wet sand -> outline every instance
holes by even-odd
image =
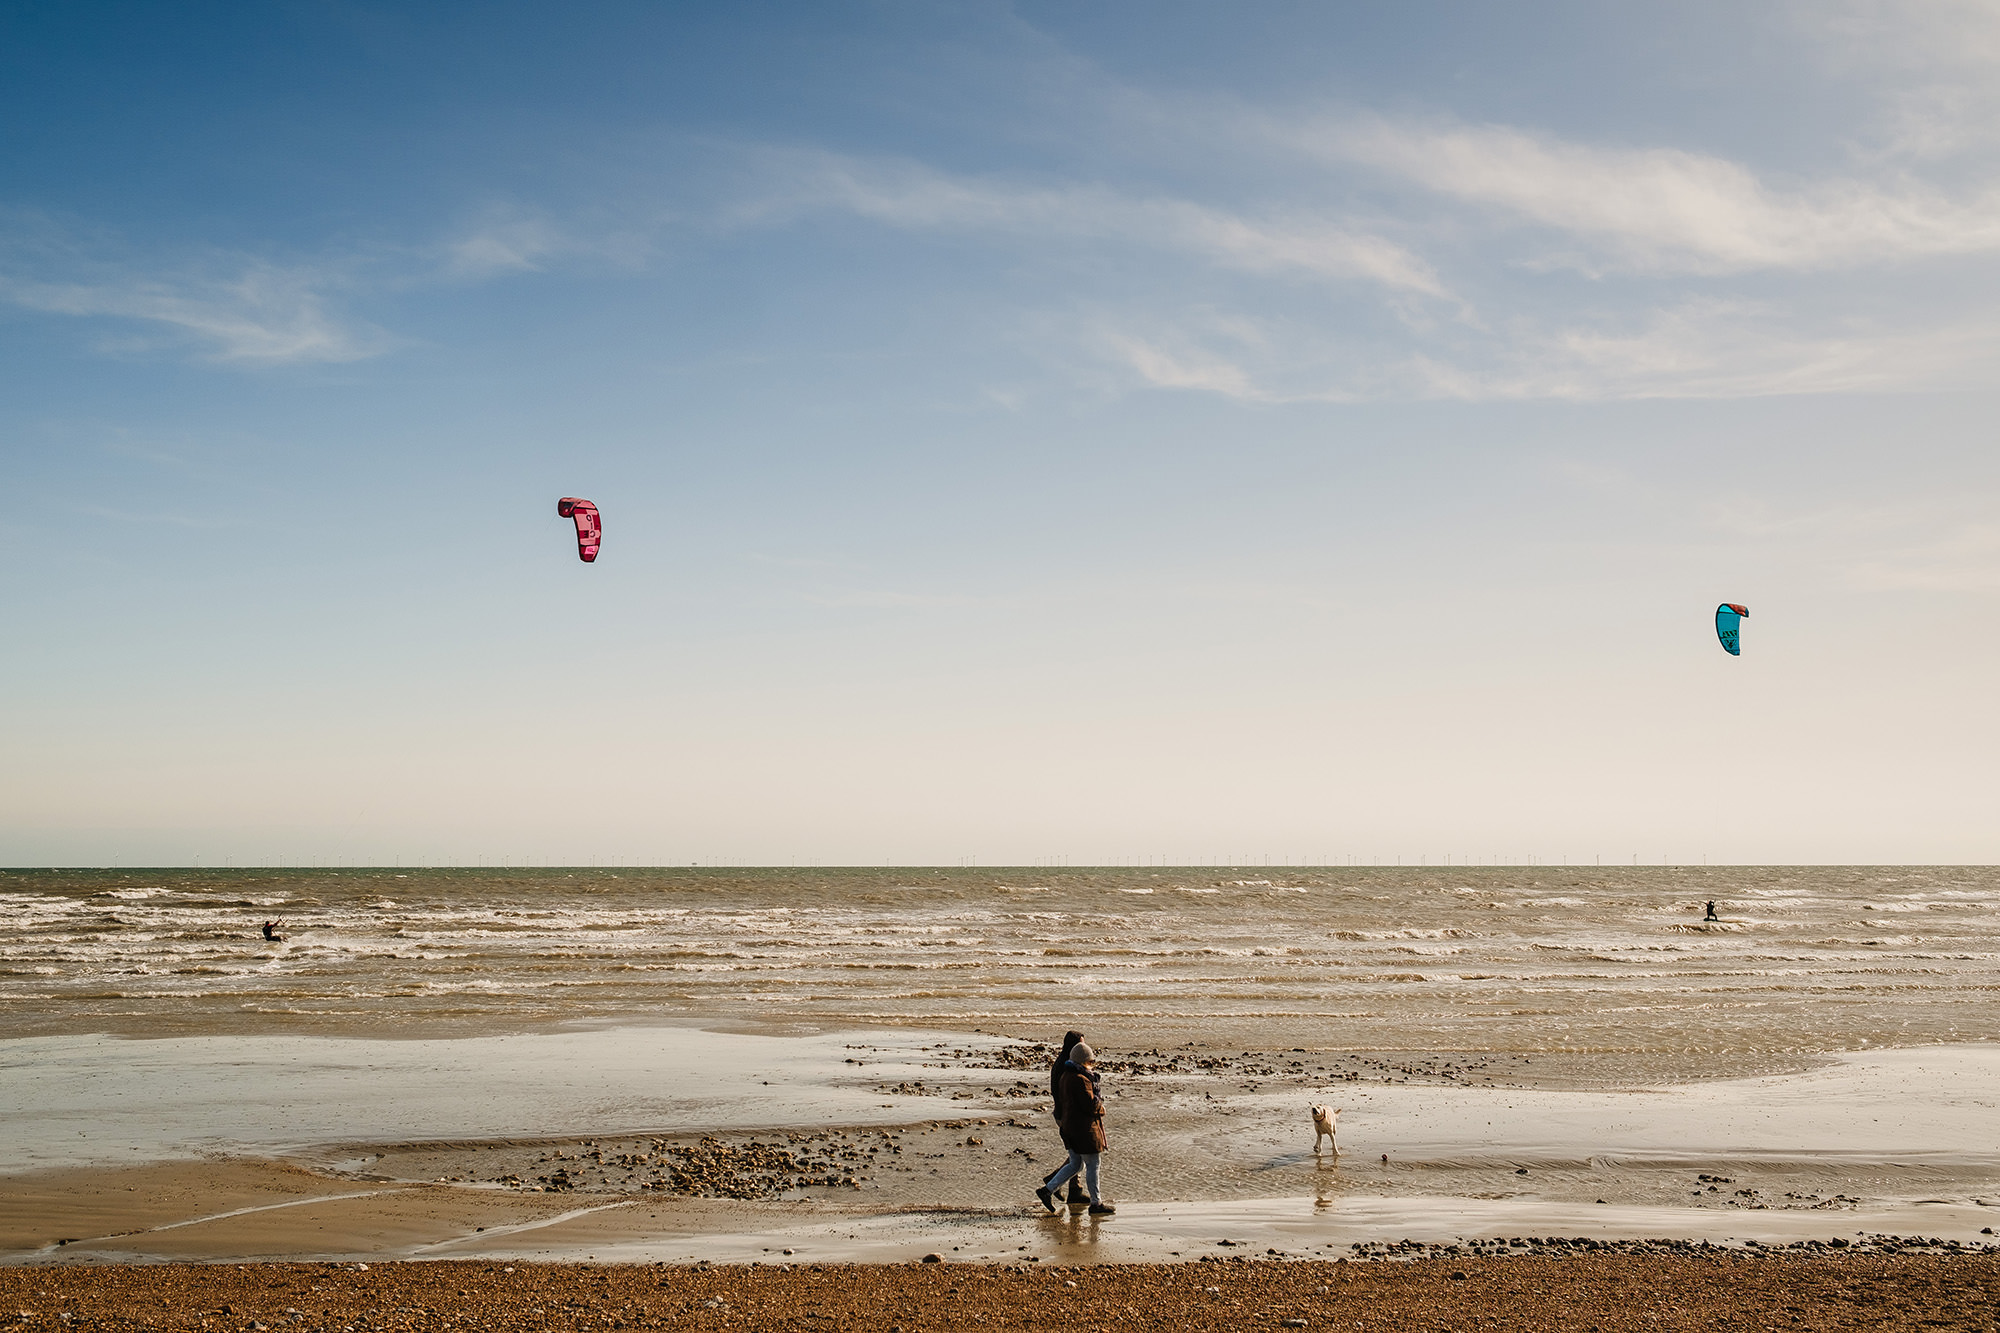
[[[1144,1262],[1224,1262],[1248,1255],[1286,1259],[1582,1251],[1593,1247],[1967,1251],[1992,1246],[2000,1208],[1944,1200],[1855,1202],[1834,1208],[1589,1205],[1558,1199],[1367,1195],[1182,1202],[1128,1200],[1109,1218],[1065,1207],[1050,1216],[1034,1203],[981,1206],[804,1198],[778,1200],[599,1192],[528,1192],[453,1184],[334,1177],[284,1164],[235,1161],[44,1173],[8,1178],[0,1195],[0,1244],[5,1264],[90,1266],[136,1262],[319,1259],[376,1263],[401,1258],[642,1263],[907,1262],[933,1252],[953,1261],[1075,1265]]]
[[[0,1303],[22,1328],[390,1330],[691,1328],[695,1329],[848,1328],[897,1333],[968,1329],[1226,1329],[1263,1328],[1575,1330],[1579,1333],[1744,1328],[1991,1328],[2000,1294],[2000,1256],[1754,1256],[1736,1253],[1499,1258],[1463,1256],[1403,1263],[1278,1262],[1073,1268],[912,1263],[884,1266],[798,1264],[727,1267],[544,1265],[483,1262],[0,1269]]]
[[[1799,1073],[1620,1091],[1560,1086],[1565,1064],[1518,1056],[1397,1057],[1305,1052],[1125,1051],[1106,1060],[1113,1143],[1104,1171],[1116,1217],[1046,1216],[1032,1187],[1062,1158],[1046,1116],[1042,1048],[991,1038],[835,1034],[803,1039],[668,1031],[648,1048],[630,1030],[526,1039],[515,1062],[472,1068],[460,1046],[441,1072],[431,1043],[295,1043],[260,1061],[250,1045],[119,1043],[147,1057],[121,1066],[92,1045],[81,1068],[14,1066],[8,1129],[22,1129],[21,1159],[54,1164],[0,1175],[0,1262],[450,1257],[741,1263],[792,1254],[820,1261],[903,1261],[932,1250],[952,1257],[1065,1263],[1187,1260],[1232,1249],[1330,1257],[1384,1239],[1449,1244],[1507,1236],[1680,1237],[1742,1246],[1914,1234],[1985,1245],[2000,1215],[2000,1162],[1990,1126],[2000,1091],[2000,1047],[1967,1046],[1870,1053]],[[1322,1099],[1345,1105],[1339,1154],[1315,1154],[1305,1106]],[[619,1132],[528,1135],[463,1132],[565,1121],[618,1125]],[[739,1061],[728,1079],[692,1079],[720,1039]],[[664,1105],[710,1129],[629,1129]],[[342,1120],[406,1136],[360,1143],[323,1137]],[[112,1151],[98,1132],[114,1106],[132,1122]],[[635,1102],[630,1088],[658,1083],[677,1095]],[[346,1088],[347,1098],[293,1113],[320,1091]],[[457,1137],[408,1137],[426,1122],[457,1127]],[[593,1070],[590,1058],[620,1051],[628,1067]],[[288,1079],[290,1090],[237,1096]],[[203,1123],[210,1138],[176,1137]],[[754,1125],[760,1111],[791,1122]]]

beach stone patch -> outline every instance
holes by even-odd
[[[1585,1237],[1524,1237],[1443,1242],[1427,1242],[1408,1239],[1391,1242],[1352,1242],[1349,1257],[1363,1261],[1406,1261],[1451,1258],[1468,1255],[1490,1258],[1530,1257],[1559,1259],[1596,1254],[1661,1255],[1726,1255],[1752,1251],[1776,1254],[1846,1253],[1851,1254],[1973,1254],[2000,1250],[2000,1243],[1975,1243],[1948,1239],[1859,1234],[1856,1238],[1803,1239],[1783,1244],[1768,1244],[1751,1238],[1736,1246],[1711,1241],[1663,1238],[1610,1240]]]
[[[97,1265],[0,1268],[0,1309],[19,1308],[31,1326],[223,1333],[298,1310],[312,1333],[439,1333],[637,1329],[768,1329],[812,1327],[936,1333],[940,1330],[1153,1329],[1200,1332],[1254,1328],[1475,1329],[1480,1333],[1713,1329],[1989,1327],[2000,1280],[2000,1255],[1807,1254],[1734,1250],[1656,1255],[1599,1252],[1575,1258],[1532,1256],[1442,1264],[1257,1263],[1222,1274],[1188,1265],[1109,1264],[1056,1269],[962,1264],[751,1266],[520,1264],[512,1272],[480,1260],[381,1263],[368,1273],[332,1263]]]
[[[635,1190],[707,1198],[768,1199],[802,1188],[858,1188],[857,1165],[867,1160],[868,1153],[816,1140],[827,1136],[814,1136],[781,1144],[756,1140],[733,1142],[708,1134],[692,1144],[654,1140],[638,1148],[607,1153],[601,1145],[574,1155],[557,1152],[543,1159],[564,1162],[552,1171],[535,1177],[543,1191],[613,1193]],[[521,1183],[518,1175],[496,1178],[504,1183]]]
[[[1375,1057],[1339,1052],[1313,1052],[1300,1047],[1282,1051],[1243,1051],[1237,1054],[1204,1051],[1189,1043],[1185,1048],[1100,1052],[1099,1068],[1109,1075],[1145,1078],[1218,1077],[1242,1081],[1253,1092],[1261,1081],[1282,1081],[1310,1087],[1335,1082],[1360,1083],[1492,1084],[1499,1057],[1435,1056],[1424,1055]],[[986,1049],[969,1050],[940,1043],[925,1051],[944,1067],[1047,1071],[1060,1048],[1045,1042],[1022,1042]],[[986,1088],[989,1097],[1047,1096],[1045,1081],[1038,1085],[1020,1081],[1007,1088]]]
[[[676,1135],[658,1134],[560,1140],[397,1145],[368,1157],[364,1179],[506,1187],[523,1193],[630,1199],[665,1198],[837,1203],[862,1197],[889,1206],[991,1206],[997,1198],[1034,1208],[1030,1186],[1048,1170],[1037,1158],[1062,1155],[1047,1120],[1001,1112],[925,1120],[893,1126]]]

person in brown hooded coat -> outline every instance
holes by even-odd
[[[1065,1035],[1059,1051],[1051,1065],[1049,1084],[1053,1114],[1060,1128],[1062,1100],[1062,1079],[1074,1047],[1084,1040],[1084,1034],[1071,1029]],[[1082,1207],[1088,1200],[1081,1180],[1073,1176],[1069,1180],[1068,1204]],[[1061,1168],[1060,1164],[1044,1178],[1043,1187],[1047,1188]]]
[[[1116,1207],[1103,1199],[1099,1186],[1099,1161],[1107,1143],[1103,1125],[1104,1109],[1093,1049],[1081,1041],[1074,1047],[1059,1076],[1057,1105],[1062,1138],[1070,1158],[1035,1194],[1049,1212],[1056,1211],[1055,1194],[1065,1183],[1081,1175],[1090,1198],[1089,1213],[1096,1215],[1114,1213]]]

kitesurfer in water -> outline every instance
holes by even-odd
[[[261,926],[263,937],[268,941],[283,942],[286,938],[277,932],[277,927],[284,923],[280,920],[266,920]]]
[[[1703,921],[1720,921],[1716,911],[1716,906],[1715,901],[1711,900],[1706,903],[1706,913]]]

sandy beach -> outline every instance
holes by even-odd
[[[1033,1291],[1059,1291],[1078,1321],[1173,1309],[1177,1325],[1329,1315],[1306,1280],[1363,1282],[1383,1320],[1427,1318],[1438,1297],[1541,1274],[1727,1297],[1742,1273],[1827,1273],[1828,1292],[1922,1273],[1983,1272],[2000,1218],[2000,1048],[1975,1041],[1996,885],[1976,875],[1772,875],[1722,929],[1692,923],[1698,876],[1407,873],[1227,882],[1123,870],[1024,883],[987,874],[719,877],[414,875],[36,879],[18,894],[0,1040],[0,1271],[28,1285],[20,1309],[48,1310],[36,1273],[114,1299],[132,1265],[228,1295],[155,1303],[144,1318],[366,1326],[423,1319],[624,1321],[828,1318],[941,1327],[939,1267],[994,1285],[987,1320],[1035,1319]],[[1114,1216],[1043,1212],[1031,1190],[1061,1158],[1047,1107],[1048,1042],[1073,1019],[1101,1050],[1111,1141],[1103,1173]],[[529,1302],[473,1309],[441,1299],[497,1280],[546,1283]],[[236,933],[246,911],[307,922],[281,949]],[[1339,1153],[1315,1152],[1308,1105],[1341,1106]],[[1546,1319],[1548,1306],[1492,1297],[1480,1320]],[[601,1307],[599,1284],[634,1282],[652,1294]],[[1259,1288],[1223,1299],[1205,1290],[1220,1270]],[[826,1273],[848,1303],[800,1306]],[[1953,1310],[1940,1291],[1917,1284],[1904,1306]],[[1876,1318],[1831,1295],[1812,1318]],[[260,1286],[326,1298],[263,1308]]]
[[[0,1079],[0,1123],[16,1146],[15,1170],[0,1177],[0,1253],[8,1262],[452,1258],[621,1262],[908,1261],[929,1252],[990,1262],[1088,1263],[1175,1262],[1236,1250],[1332,1258],[1387,1239],[1447,1245],[1526,1235],[1688,1239],[1739,1247],[1918,1235],[1983,1246],[2000,1214],[2000,1161],[1989,1126],[2000,1092],[2000,1047],[1966,1045],[1848,1055],[1802,1071],[1647,1088],[1579,1086],[1575,1060],[1324,1052],[1106,1051],[1113,1144],[1104,1169],[1116,1216],[1045,1215],[1031,1188],[1061,1158],[1046,1116],[1045,1047],[1000,1036],[860,1031],[785,1036],[667,1026],[461,1041],[37,1038],[15,1043]],[[1321,1099],[1344,1105],[1339,1152],[1315,1153],[1305,1107]]]

